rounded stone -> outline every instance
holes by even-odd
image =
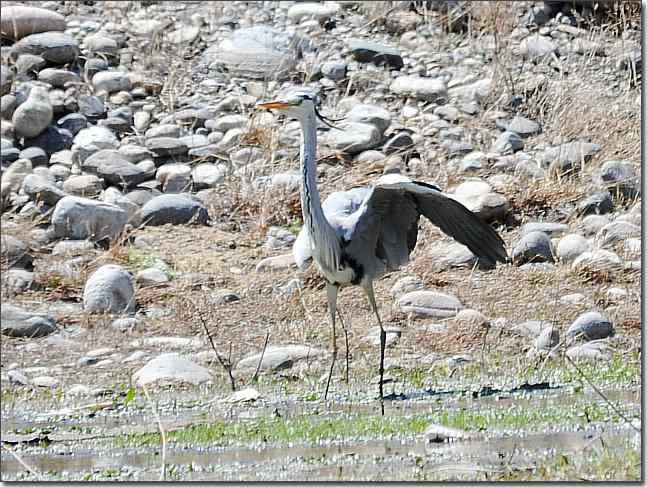
[[[134,290],[130,273],[120,266],[112,264],[107,264],[96,270],[90,277],[86,283],[83,295],[83,306],[85,311],[91,313],[114,313],[133,312],[135,309],[135,301]]]
[[[592,340],[603,339],[613,335],[615,333],[613,324],[607,317],[598,312],[586,312],[578,317],[571,325],[566,332],[567,337],[572,338],[582,337],[587,340]]]
[[[550,238],[544,232],[534,231],[523,236],[514,248],[512,252],[512,258],[514,263],[518,266],[530,262],[553,262],[553,257]]]
[[[12,121],[15,130],[18,136],[28,138],[32,138],[38,136],[51,123],[53,116],[53,110],[49,98],[48,92],[46,88],[36,85],[31,88],[28,99],[13,112]]]

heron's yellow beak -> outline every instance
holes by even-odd
[[[289,107],[290,105],[288,103],[280,101],[270,101],[272,102],[268,102],[257,104],[256,107],[262,109],[284,109]]]

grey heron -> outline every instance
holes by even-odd
[[[417,241],[419,216],[423,215],[445,233],[466,246],[484,263],[493,266],[508,259],[503,241],[494,229],[457,201],[446,195],[437,186],[393,173],[381,176],[372,186],[331,193],[322,204],[317,185],[316,159],[317,119],[330,125],[318,111],[316,94],[306,89],[294,90],[274,101],[257,104],[258,108],[279,110],[300,122],[301,128],[300,160],[302,181],[300,195],[304,224],[293,246],[293,253],[298,266],[302,268],[312,258],[326,281],[328,308],[332,330],[332,361],[324,396],[326,400],[337,354],[335,321],[339,288],[350,285],[360,285],[365,292],[380,329],[380,342],[379,391],[382,414],[384,414],[384,398],[383,389],[386,336],[375,299],[373,280],[407,263]]]

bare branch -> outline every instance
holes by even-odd
[[[255,382],[258,380],[258,376],[264,356],[265,351],[268,343],[270,334],[269,335],[269,331],[266,335],[263,348],[261,354],[256,370],[252,378],[251,377],[251,382]]]

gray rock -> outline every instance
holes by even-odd
[[[572,264],[572,268],[586,270],[602,272],[608,272],[621,271],[623,268],[623,261],[616,253],[601,249],[597,249],[592,251],[583,253],[575,259]]]
[[[29,249],[25,243],[15,237],[4,234],[0,236],[0,252],[2,259],[9,268],[21,268],[29,270],[33,270],[33,256],[29,253]]]
[[[322,64],[321,69],[321,73],[327,78],[334,81],[340,81],[346,77],[347,68],[347,64],[342,61],[330,61]]]
[[[198,134],[190,134],[177,139],[186,144],[190,151],[194,149],[204,147],[209,144],[208,138],[204,135]]]
[[[196,166],[191,173],[192,180],[196,189],[201,189],[214,187],[222,183],[225,177],[225,169],[220,165],[205,163]]]
[[[372,124],[354,122],[350,122],[345,125],[342,130],[333,129],[327,135],[326,142],[335,150],[341,151],[351,155],[359,153],[365,150],[374,148],[381,142],[381,135],[378,129]]]
[[[26,176],[32,172],[32,166],[31,161],[23,159],[19,159],[11,163],[11,165],[2,173],[2,180],[3,196],[4,198],[5,191],[17,193],[20,189]]]
[[[416,316],[443,318],[452,317],[464,308],[461,302],[454,296],[433,291],[423,291],[412,291],[401,296],[398,300],[398,305],[404,313],[411,313]]]
[[[95,175],[87,174],[74,176],[67,179],[63,184],[63,191],[69,195],[91,198],[100,194],[104,187],[104,181]]]
[[[192,183],[191,176],[191,167],[186,164],[164,164],[156,171],[156,179],[161,185],[163,193],[180,193],[190,191]]]
[[[146,131],[145,136],[148,140],[149,139],[160,137],[164,137],[177,138],[182,135],[182,129],[177,125],[173,123],[167,123],[158,125],[151,128]]]
[[[416,276],[406,276],[397,280],[391,289],[391,294],[396,300],[405,294],[415,291],[422,290],[424,287],[424,283]]]
[[[44,150],[39,147],[27,147],[20,152],[20,159],[25,159],[31,161],[32,167],[41,166],[47,166],[49,159],[48,155]]]
[[[84,38],[84,46],[88,53],[94,55],[102,55],[110,57],[114,57],[118,54],[119,46],[116,40],[101,34],[92,34]]]
[[[234,128],[227,131],[219,142],[215,145],[215,149],[220,153],[227,153],[232,150],[239,145],[241,138],[245,132],[244,129]]]
[[[611,352],[610,354],[607,340],[596,340],[573,346],[566,350],[566,355],[573,360],[585,359],[583,360],[596,360],[607,361],[611,359]]]
[[[54,11],[29,5],[10,5],[3,8],[2,16],[0,22],[0,29],[3,38],[7,38],[15,41],[19,40],[28,35],[45,32],[60,31],[64,31],[66,27],[66,22],[64,16]]]
[[[232,75],[246,78],[257,79],[281,80],[288,77],[293,73],[299,58],[305,50],[312,50],[312,45],[307,39],[295,34],[282,31],[263,25],[242,28],[232,32],[231,37],[207,49],[204,53],[204,59],[207,64],[222,66]]]
[[[200,202],[182,194],[165,194],[153,198],[144,205],[141,210],[141,216],[142,222],[146,225],[183,224],[191,223],[202,224],[207,224],[209,217],[207,210]]]
[[[15,63],[15,67],[16,71],[19,76],[32,76],[36,74],[47,65],[47,61],[40,56],[29,54],[21,54],[17,59]]]
[[[561,238],[557,246],[556,253],[560,261],[565,262],[572,262],[583,253],[590,250],[590,245],[587,239],[581,235],[577,234],[568,234]]]
[[[97,241],[107,238],[112,239],[121,233],[127,221],[127,213],[120,207],[97,201],[73,196],[66,196],[57,203],[51,218],[55,238],[86,239]]]
[[[563,171],[576,167],[580,167],[582,161],[587,162],[595,154],[601,150],[601,146],[597,144],[579,141],[549,147],[541,154],[539,154],[539,161],[545,169],[551,164],[555,162],[559,164]]]
[[[106,108],[103,101],[100,97],[92,95],[80,95],[78,98],[78,112],[89,120],[93,122],[106,117]]]
[[[526,138],[541,133],[541,126],[537,123],[521,116],[516,116],[511,120],[504,120],[500,119],[496,120],[496,126],[501,130],[514,132],[523,138]]]
[[[0,118],[10,121],[17,106],[17,98],[13,95],[8,93],[0,96]]]
[[[297,23],[305,19],[314,19],[321,22],[334,16],[340,9],[340,5],[335,2],[326,2],[322,3],[310,2],[299,2],[290,7],[287,12],[287,17],[294,22]]]
[[[102,149],[117,149],[119,146],[119,141],[114,133],[107,128],[98,126],[92,126],[87,128],[80,130],[74,138],[73,152],[78,155],[79,161],[81,163],[90,155]]]
[[[391,114],[388,110],[376,105],[365,104],[354,105],[351,110],[349,110],[344,119],[350,122],[356,122],[374,125],[382,135],[390,125],[392,119]]]
[[[187,384],[196,385],[213,380],[213,376],[209,370],[184,358],[176,353],[165,353],[151,360],[143,367],[134,373],[133,377],[137,385],[141,386],[153,383],[160,385],[173,384]]]
[[[534,179],[543,179],[546,177],[546,173],[543,168],[538,165],[536,161],[530,160],[520,160],[515,166],[514,172],[515,176],[523,176]]]
[[[137,203],[134,202],[130,199],[122,194],[116,187],[110,187],[105,190],[101,196],[101,199],[105,202],[119,207],[123,209],[127,214],[129,220],[136,214],[140,207]]]
[[[597,312],[587,312],[578,316],[566,332],[566,336],[571,339],[581,337],[588,341],[602,339],[615,335],[614,326],[608,318]]]
[[[503,219],[509,208],[509,204],[505,197],[497,193],[494,193],[491,186],[483,180],[470,180],[459,185],[451,197],[461,203],[471,211],[486,221]]]
[[[56,185],[53,181],[48,180],[41,176],[34,174],[29,174],[24,179],[22,185],[22,190],[32,201],[39,202],[43,202],[50,206],[56,205],[58,201],[65,197],[65,193],[60,189]]]
[[[79,113],[72,113],[65,116],[59,119],[56,123],[58,127],[67,130],[74,136],[81,130],[87,127],[88,123],[87,118],[83,115]]]
[[[548,321],[538,320],[529,320],[515,325],[510,328],[511,332],[519,336],[533,339],[537,339],[541,335],[544,330],[553,328],[552,323]]]
[[[392,47],[373,42],[367,41],[360,39],[351,39],[349,42],[349,47],[351,54],[357,61],[365,63],[372,63],[378,65],[386,65],[397,70],[401,69],[405,66],[399,50]]]
[[[135,311],[135,296],[130,273],[121,266],[112,264],[107,264],[102,266],[98,269],[90,276],[85,285],[83,295],[83,307],[86,312],[93,313],[130,313]]]
[[[130,162],[134,164],[138,163],[147,159],[152,159],[154,156],[153,152],[144,147],[136,145],[130,144],[120,146],[118,151],[120,155]]]
[[[130,331],[134,331],[135,329],[139,329],[143,326],[143,322],[139,318],[133,317],[124,317],[122,318],[117,318],[111,322],[111,328],[123,332]]]
[[[188,146],[183,142],[177,138],[165,137],[159,137],[146,140],[146,148],[152,152],[156,158],[160,158],[185,155],[188,151]]]
[[[600,178],[607,189],[613,192],[617,192],[628,198],[633,198],[640,192],[640,182],[633,165],[631,162],[621,160],[619,161],[606,161],[602,166],[600,170]]]
[[[471,143],[462,141],[456,141],[451,139],[447,139],[441,143],[441,147],[447,151],[449,157],[464,155],[469,153],[473,151],[474,147]]]
[[[5,167],[19,159],[20,150],[16,148],[3,146],[0,150],[0,162],[4,168]]]
[[[545,233],[538,231],[534,231],[524,235],[515,246],[512,252],[512,261],[518,266],[530,262],[552,262],[553,258],[550,238]]]
[[[613,208],[613,203],[609,191],[598,191],[578,202],[577,207],[577,211],[579,215],[599,214],[603,214],[611,212]]]
[[[454,122],[460,119],[460,111],[455,107],[451,105],[441,105],[434,109],[433,113],[442,119],[450,122]]]
[[[542,58],[554,54],[558,54],[558,46],[550,38],[537,34],[528,37],[521,42],[519,46],[519,51],[522,56],[532,59]]]
[[[531,222],[524,224],[521,228],[521,234],[522,236],[532,232],[542,232],[546,234],[551,237],[557,236],[563,234],[568,231],[568,225],[559,223],[547,222]]]
[[[67,240],[56,243],[52,250],[52,255],[75,256],[86,254],[93,251],[95,248],[94,244],[90,241],[86,240]]]
[[[145,287],[158,286],[162,285],[167,284],[170,280],[165,272],[155,267],[144,269],[137,273],[135,279],[139,286],[143,288]]]
[[[617,220],[607,224],[599,230],[595,237],[595,239],[600,247],[612,245],[619,241],[641,236],[641,227],[637,225],[624,221]]]
[[[3,290],[4,289],[11,293],[21,293],[31,289],[36,289],[33,272],[22,269],[11,269],[1,274]]]
[[[268,346],[262,355],[263,357],[260,367],[260,371],[270,371],[274,372],[285,369],[289,369],[296,363],[303,360],[313,360],[320,359],[326,352],[320,349],[301,345],[286,345],[284,346]],[[258,365],[261,358],[261,353],[256,353],[242,359],[236,366],[236,370],[249,371],[254,371]]]
[[[226,289],[222,289],[212,293],[209,297],[209,302],[216,305],[222,305],[228,303],[239,301],[242,299],[239,293]]]
[[[509,153],[513,153],[523,149],[524,145],[522,138],[515,132],[509,131],[505,131],[499,136],[492,146],[491,151],[492,152],[500,154]]]
[[[417,76],[399,76],[390,85],[390,91],[404,97],[414,97],[420,100],[441,103],[447,100],[447,86],[443,80],[435,78],[424,78]]]
[[[1,333],[6,336],[27,338],[34,337],[41,337],[51,334],[57,330],[55,319],[50,316],[37,314],[4,302],[0,309]]]
[[[38,147],[44,150],[50,156],[54,153],[69,149],[72,145],[73,139],[73,135],[67,130],[50,125],[36,137],[25,139],[23,145],[25,147]]]
[[[249,122],[249,117],[237,114],[232,114],[230,115],[225,115],[216,119],[212,130],[220,131],[224,133],[231,129],[238,128],[243,128],[247,126]]]
[[[33,138],[40,134],[52,121],[53,113],[47,90],[40,86],[33,86],[26,101],[20,105],[14,112],[12,118],[12,122],[16,132],[19,137]]]
[[[468,102],[479,102],[485,98],[491,93],[493,82],[492,78],[483,78],[485,79],[480,79],[472,83],[464,84],[460,84],[453,86],[448,90],[450,97],[459,99]]]
[[[448,268],[472,268],[478,262],[480,267],[485,267],[467,247],[457,242],[452,242],[440,245],[435,245],[430,254],[433,259],[433,262],[438,265],[443,269]]]
[[[595,235],[599,230],[609,223],[609,219],[605,216],[599,215],[589,215],[582,219],[582,220],[578,226],[578,231],[585,236]]]
[[[131,87],[131,82],[127,72],[116,71],[102,71],[95,74],[92,79],[92,83],[97,94],[103,93],[108,94],[120,91],[128,91]]]
[[[133,187],[149,179],[151,175],[141,168],[130,162],[116,150],[105,149],[97,152],[85,159],[82,165],[83,170],[87,171],[104,179],[110,184],[120,187]]]
[[[31,54],[40,56],[47,61],[59,65],[71,63],[78,57],[79,49],[77,41],[71,36],[60,32],[45,32],[26,36],[14,44],[11,49],[11,54],[14,59],[23,54]]]
[[[382,149],[383,153],[388,156],[393,154],[404,153],[413,149],[414,147],[414,142],[412,138],[407,132],[401,132],[396,134],[387,141]]]
[[[559,343],[560,339],[559,333],[559,329],[551,325],[550,325],[542,329],[539,335],[535,340],[535,348],[540,351],[550,351],[556,347]]]
[[[10,384],[15,385],[28,385],[30,382],[26,375],[17,369],[12,369],[7,372],[7,376]]]
[[[77,83],[81,81],[77,73],[63,69],[51,68],[45,68],[38,73],[38,80],[49,84],[56,88],[63,88],[66,83]]]

